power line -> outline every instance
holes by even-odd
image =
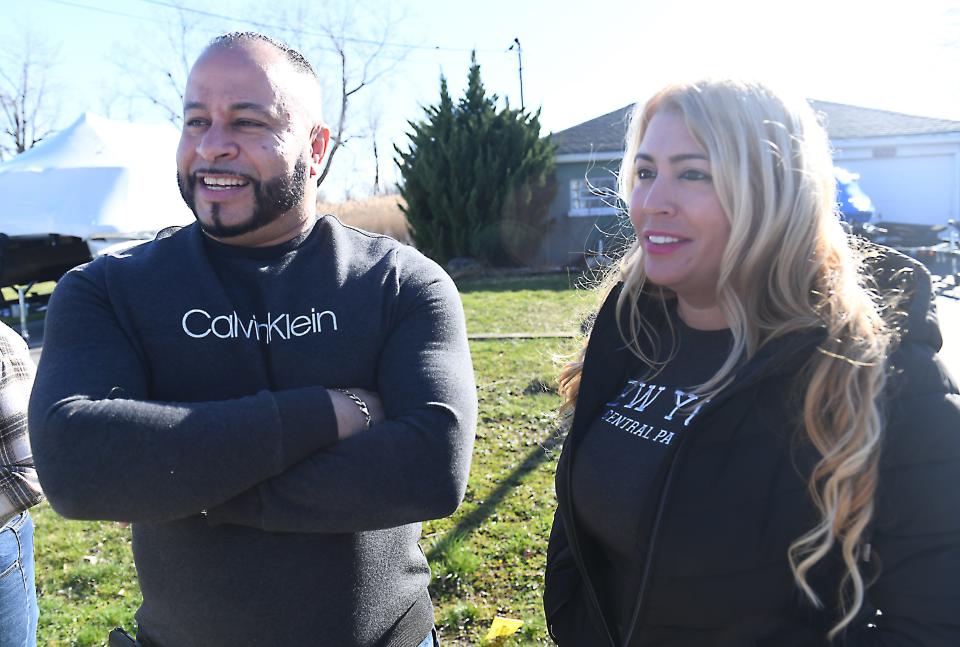
[[[83,4],[76,2],[72,2],[68,0],[45,0],[46,2],[107,14],[142,20],[156,24],[163,24],[159,21],[149,17],[93,6]]]
[[[243,23],[267,29],[274,29],[290,32],[295,32],[327,38],[329,34],[312,30],[299,30],[286,26],[269,24],[186,7],[180,7],[173,3],[159,0],[139,0],[144,3],[224,20]],[[166,27],[166,22],[155,17],[136,14],[82,3],[75,0],[44,0],[50,3],[82,10],[138,20]],[[405,43],[384,42],[383,46],[431,52],[465,53],[474,52],[504,54],[504,49],[474,49],[416,45]],[[393,56],[386,52],[379,52],[378,58],[386,60],[418,65],[436,65],[436,61],[421,60],[404,54]],[[365,44],[381,44],[374,41],[348,37],[343,37],[344,41]],[[316,45],[311,49],[332,53],[338,53],[333,48]],[[202,29],[212,34],[218,34],[217,30]]]
[[[145,3],[213,18],[242,23],[266,29],[273,29],[328,38],[329,34],[312,30],[295,29],[288,26],[270,24],[186,7],[180,7],[175,4],[158,0],[139,0]],[[444,47],[437,45],[416,45],[408,43],[387,42],[381,43],[372,40],[349,37],[342,37],[343,41],[361,44],[370,44],[424,51],[460,53],[478,52],[487,53],[503,53],[503,50],[480,48],[473,49]],[[162,21],[152,17],[89,5],[69,0],[45,0],[46,2],[99,13],[134,19],[161,25],[167,24]],[[384,59],[419,64],[435,64],[431,61],[419,61],[405,56],[393,57],[381,52],[379,57]],[[335,49],[315,45],[316,50],[336,53]]]
[[[305,30],[233,17],[202,10],[178,6],[172,3],[159,0],[139,0],[144,3],[224,20],[243,23],[258,27],[305,34],[327,38],[329,34],[312,30]],[[417,45],[406,43],[387,42],[381,43],[371,40],[343,36],[343,41],[361,44],[374,44],[388,47],[405,48],[413,50],[436,52],[467,53],[475,51],[485,53],[503,53],[503,50],[482,48],[471,49],[424,45]],[[49,3],[100,13],[139,20],[159,25],[166,25],[165,22],[152,17],[89,5],[70,0],[44,0]],[[434,61],[424,61],[413,59],[405,55],[395,57],[382,52],[377,56],[382,59],[408,63],[434,65]],[[336,49],[320,46],[314,46],[315,50],[337,53]]]
[[[239,22],[263,28],[294,32],[314,36],[329,37],[328,33],[305,29],[292,28],[288,26],[261,22],[247,19],[242,19],[213,12],[181,6],[174,3],[162,0],[138,0],[142,2],[148,4],[209,17]],[[404,49],[438,51],[461,52],[470,52],[474,49],[444,47],[437,45],[420,45],[408,43],[382,41],[345,36],[341,36],[342,41],[360,44],[393,47]],[[501,51],[490,49],[478,49],[474,51],[491,53]]]
[[[153,17],[125,12],[81,3],[74,0],[44,0],[45,2],[93,12],[134,19],[158,25],[167,26],[165,22]],[[147,0],[141,1],[171,9],[178,9],[209,16],[268,28],[280,29],[286,31],[298,31],[308,35],[329,36],[323,33],[307,30],[294,30],[289,27],[275,26],[248,20],[239,19],[209,12],[178,7],[172,4]],[[382,52],[377,56],[382,59],[418,65],[435,65],[436,61],[421,60],[404,55],[400,56],[391,56],[386,53]],[[475,50],[468,49],[450,48],[436,46],[418,46],[422,50],[436,52],[468,53]],[[313,46],[314,50],[336,53],[336,49],[320,46]],[[502,50],[482,49],[477,49],[478,52],[491,53],[502,53]],[[399,47],[418,47],[414,45],[391,43],[384,44]],[[218,30],[205,30],[212,34],[218,34]],[[363,42],[359,39],[344,39],[353,42]]]

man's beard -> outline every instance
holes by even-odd
[[[202,230],[214,238],[222,239],[237,237],[262,228],[275,221],[301,203],[304,199],[307,164],[302,158],[297,161],[291,174],[279,175],[262,182],[248,176],[214,168],[204,169],[204,173],[230,175],[242,177],[248,181],[254,192],[254,205],[253,212],[249,218],[236,224],[224,224],[220,216],[221,203],[215,202],[210,204],[211,222],[205,223],[198,214],[195,201],[195,189],[198,179],[195,171],[184,179],[178,171],[177,180],[182,198],[193,212]]]

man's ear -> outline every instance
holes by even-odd
[[[322,171],[321,163],[328,150],[330,135],[330,128],[323,124],[319,124],[313,128],[311,143],[311,154],[310,177],[318,177]]]

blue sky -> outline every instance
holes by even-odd
[[[422,117],[420,106],[437,101],[439,74],[445,73],[456,96],[464,85],[471,47],[476,49],[486,87],[517,106],[520,102],[516,52],[507,49],[517,37],[523,48],[525,106],[541,108],[544,131],[557,131],[644,98],[671,80],[706,74],[748,75],[767,79],[811,98],[960,120],[960,0],[917,0],[892,6],[864,0],[725,0],[653,1],[487,0],[483,3],[452,0],[367,0],[355,14],[355,23],[341,31],[352,37],[377,39],[386,24],[388,46],[380,59],[394,68],[358,94],[348,126],[355,136],[339,156],[325,190],[332,197],[366,192],[372,179],[371,135],[374,123],[381,156],[392,153],[392,142],[403,144],[407,120]],[[184,66],[169,38],[178,32],[179,13],[169,7],[173,0],[3,0],[5,18],[0,37],[15,38],[27,32],[39,43],[56,50],[51,96],[56,96],[57,122],[65,126],[86,109],[120,119],[162,121],[163,113],[135,97],[138,85],[164,86],[165,68],[176,71]],[[259,28],[248,21],[269,25],[298,25],[307,33],[296,36],[270,26],[265,30],[306,47],[323,42],[323,27],[334,25],[342,8],[357,2],[281,0],[266,3],[193,0],[184,3],[193,47],[226,30]],[[334,60],[317,48],[310,53],[321,76],[335,84],[340,77]],[[381,176],[396,179],[391,161],[381,159]]]

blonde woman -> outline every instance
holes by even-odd
[[[789,101],[759,83],[708,81],[667,87],[634,113],[619,183],[637,238],[611,282],[582,357],[561,374],[561,392],[573,417],[557,470],[558,509],[550,539],[544,600],[550,634],[561,646],[693,646],[960,645],[960,405],[955,384],[935,355],[941,345],[926,270],[906,257],[849,242],[835,216],[835,188],[827,136],[805,101]]]

